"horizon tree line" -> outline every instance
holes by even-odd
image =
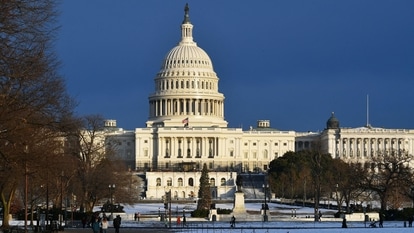
[[[309,203],[313,203],[315,210],[319,209],[319,205],[322,200],[333,200],[337,203],[338,211],[342,212],[343,203],[345,206],[345,212],[351,213],[351,205],[353,201],[358,201],[358,205],[364,203],[371,208],[370,204],[374,201],[378,201],[380,205],[380,211],[384,211],[388,209],[398,209],[408,202],[413,202],[414,186],[414,171],[412,166],[414,161],[414,156],[402,151],[379,151],[378,155],[367,157],[362,160],[354,162],[345,161],[339,158],[334,158],[329,154],[322,154],[316,144],[312,149],[295,152],[287,152],[283,156],[271,161],[268,173],[272,191],[277,197],[293,199],[304,204]]]

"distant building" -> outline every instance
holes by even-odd
[[[228,128],[224,115],[224,95],[219,92],[219,79],[213,68],[213,64],[207,53],[193,41],[193,26],[190,20],[188,7],[186,5],[184,17],[181,27],[181,41],[168,52],[163,61],[160,70],[154,78],[155,91],[149,96],[149,116],[145,128],[137,128],[133,131],[117,128],[115,120],[109,120],[105,125],[110,130],[106,130],[107,140],[116,141],[117,155],[126,162],[131,170],[145,172],[147,198],[160,199],[167,191],[172,190],[172,198],[192,198],[197,196],[200,172],[204,163],[208,166],[212,195],[216,198],[232,198],[235,190],[235,177],[237,173],[259,173],[267,171],[270,162],[289,151],[309,150],[316,140],[320,141],[324,152],[329,153],[335,158],[341,158],[348,161],[359,160],[375,155],[380,150],[395,150],[413,154],[414,130],[385,129],[369,127],[353,128],[340,128],[339,122],[333,114],[328,120],[326,129],[321,132],[308,132],[282,131],[272,128],[269,120],[259,120],[256,126],[244,132],[242,128]]]

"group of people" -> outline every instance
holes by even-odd
[[[139,222],[140,220],[140,213],[138,212],[137,211],[134,215],[134,220]]]
[[[183,227],[186,226],[186,217],[187,216],[183,215],[182,225]],[[177,223],[177,226],[181,226],[181,217],[179,216],[177,216],[177,221],[176,219]]]
[[[98,215],[93,216],[91,220],[91,225],[90,225],[93,231],[93,233],[107,233],[107,230],[109,226],[109,221],[106,215],[104,214],[102,217],[102,218]],[[113,220],[113,226],[115,230],[115,233],[119,233],[119,231],[121,224],[121,219],[120,215],[117,215]]]

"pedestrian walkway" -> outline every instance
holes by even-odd
[[[142,232],[161,233],[172,232],[173,230],[174,229],[160,228],[120,228],[120,233],[133,233]],[[62,233],[66,232],[69,233],[92,233],[92,229],[90,228],[66,228]],[[107,230],[107,233],[115,233],[115,229],[113,228],[111,228]]]

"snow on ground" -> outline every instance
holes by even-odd
[[[192,219],[189,213],[196,208],[196,203],[184,204],[176,204],[172,203],[172,216],[171,227],[176,231],[183,232],[206,233],[266,233],[270,232],[291,233],[300,233],[319,232],[326,233],[331,232],[335,233],[352,232],[359,232],[363,233],[367,232],[392,233],[396,232],[400,233],[413,232],[413,228],[404,228],[404,222],[392,221],[394,222],[384,222],[384,228],[369,228],[369,222],[353,221],[347,221],[348,228],[341,228],[342,224],[340,219],[333,220],[332,214],[337,210],[327,209],[322,209],[321,211],[326,221],[322,218],[322,222],[314,222],[312,218],[305,218],[308,216],[312,216],[314,209],[300,206],[283,205],[274,203],[269,203],[269,208],[272,213],[277,212],[281,214],[280,220],[265,222],[237,221],[235,229],[230,228],[230,224],[227,221],[223,222],[213,222],[202,219]],[[142,221],[138,223],[133,220],[133,214],[138,212],[143,215],[163,213],[163,203],[155,203],[153,204],[139,204],[132,206],[125,206],[126,217],[127,219],[123,224],[124,227],[164,227],[166,222],[154,221]],[[187,227],[177,226],[176,219],[177,216],[182,216],[183,212],[187,217]],[[246,203],[245,208],[249,211],[260,211],[261,203]],[[232,209],[234,204],[230,203],[221,204],[216,204],[216,208],[227,209]],[[296,218],[292,218],[292,216],[296,213]]]
[[[314,222],[312,218],[306,218],[313,214],[314,209],[300,206],[282,205],[274,203],[269,203],[269,208],[272,213],[279,213],[278,217],[273,216],[269,222],[247,221],[236,221],[236,228],[230,228],[229,222],[225,221],[210,222],[205,219],[195,218],[191,218],[190,212],[196,208],[196,203],[178,204],[172,203],[172,215],[171,228],[176,232],[213,233],[267,233],[271,232],[290,233],[304,233],[317,232],[326,233],[331,232],[335,233],[356,232],[366,233],[370,232],[387,233],[397,233],[413,232],[413,228],[405,228],[402,221],[384,222],[384,228],[369,228],[369,223],[365,223],[360,221],[347,221],[348,228],[341,228],[342,222],[338,219],[333,219],[332,215],[337,210],[327,209],[321,209],[323,216],[321,222]],[[166,223],[158,218],[159,213],[165,213],[164,207],[163,203],[158,203],[144,204],[140,203],[132,206],[124,205],[125,213],[122,214],[122,227],[127,228],[164,228]],[[247,211],[260,211],[261,203],[246,203],[245,206]],[[187,226],[183,228],[182,226],[177,226],[176,219],[177,216],[182,216],[184,213],[187,218]],[[234,208],[232,203],[216,204],[216,208],[229,209]],[[79,221],[72,222],[67,219],[69,228],[73,227],[77,228],[81,227]],[[135,221],[133,215],[139,211],[141,217],[139,222]],[[11,225],[23,226],[23,221],[11,221]],[[292,215],[296,212],[297,217],[292,219]],[[97,206],[96,210],[101,209]]]

